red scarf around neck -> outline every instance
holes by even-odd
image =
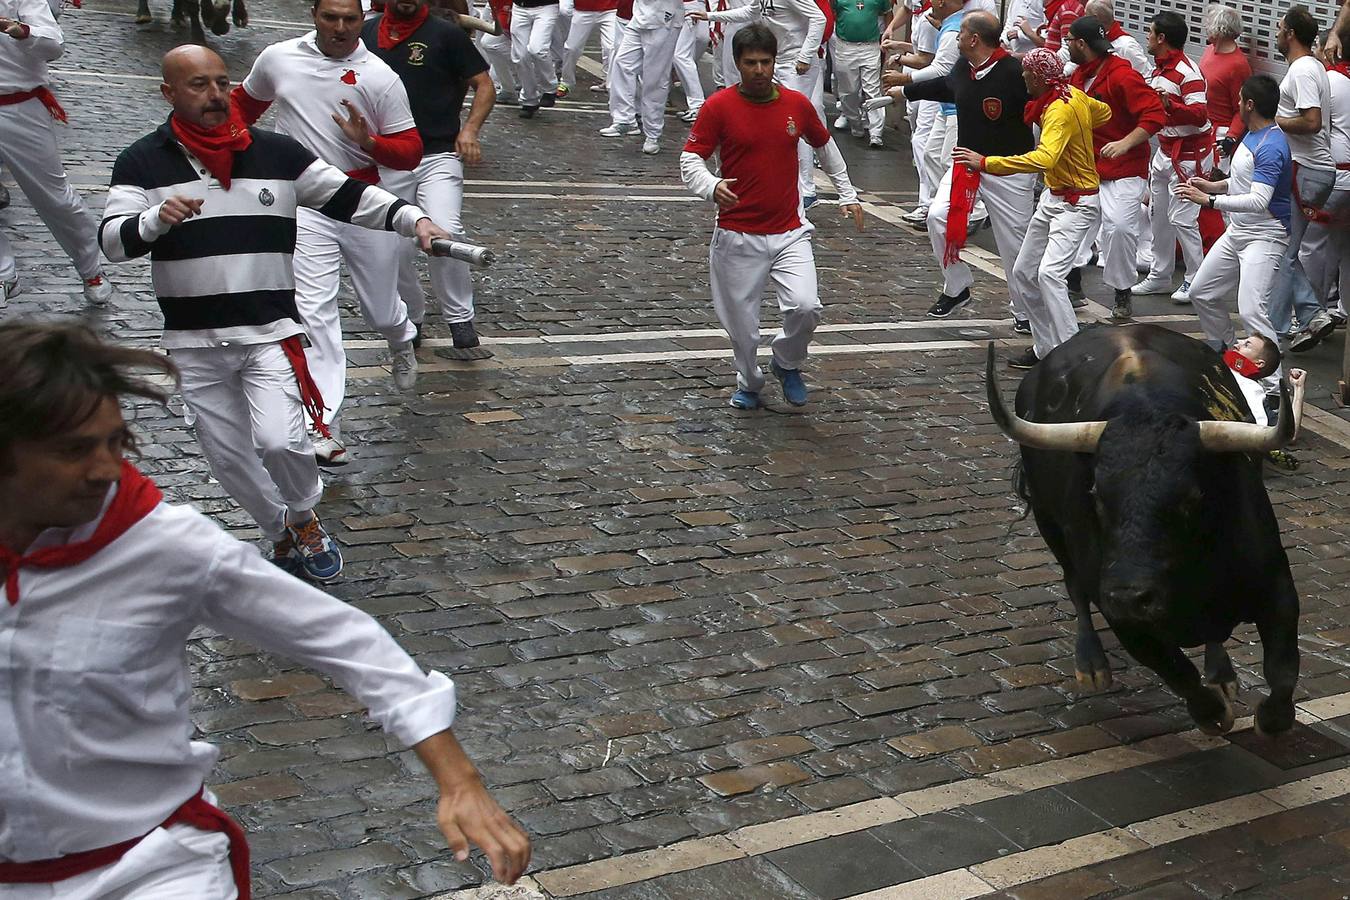
[[[999,60],[1011,56],[1010,52],[1001,46],[993,50],[988,58],[982,63],[977,66],[969,66],[970,78],[975,79],[983,72],[996,64]]]
[[[152,481],[140,473],[131,463],[123,460],[122,473],[115,496],[91,537],[81,542],[40,549],[23,556],[0,543],[0,564],[5,572],[5,592],[8,603],[12,606],[19,602],[19,573],[22,568],[59,568],[77,565],[84,562],[112,543],[153,510],[162,501],[162,493]]]
[[[1056,100],[1068,101],[1071,95],[1071,90],[1067,84],[1062,82],[1051,84],[1045,92],[1039,97],[1031,99],[1024,108],[1024,122],[1029,126],[1038,124],[1045,110]]]
[[[397,46],[414,34],[429,17],[429,4],[423,4],[413,16],[405,19],[394,15],[393,4],[386,4],[386,9],[380,20],[377,37],[377,47],[382,50],[388,50]]]
[[[1350,78],[1350,62],[1342,61],[1332,65],[1327,65],[1326,67],[1327,71],[1335,71],[1348,78]]]
[[[175,115],[170,117],[171,128],[177,138],[206,168],[225,190],[229,190],[235,152],[246,150],[251,144],[251,132],[232,106],[229,119],[210,129],[181,120]]]
[[[1096,59],[1078,66],[1074,73],[1074,83],[1085,86],[1095,78],[1098,72],[1110,57],[1104,54]]]
[[[1113,42],[1122,37],[1127,36],[1127,32],[1123,28],[1118,21],[1113,21],[1106,30],[1106,37]]]

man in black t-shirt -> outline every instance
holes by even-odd
[[[488,65],[465,32],[455,23],[430,15],[426,0],[398,0],[387,5],[383,14],[367,21],[361,35],[368,48],[398,74],[406,89],[414,120],[423,142],[424,153],[421,163],[412,171],[381,170],[381,184],[400,197],[425,209],[435,223],[461,240],[464,233],[461,217],[464,166],[482,160],[478,134],[496,99]],[[473,325],[474,312],[472,283],[467,262],[439,257],[429,260],[430,280],[450,330],[455,349],[470,349],[480,344]],[[426,303],[415,265],[414,248],[408,247],[400,262],[399,293],[418,329],[419,344]],[[470,86],[475,94],[467,120],[461,127],[460,116],[464,99]]]
[[[1035,145],[1030,127],[1024,122],[1023,111],[1029,98],[1018,60],[1000,48],[1001,27],[998,19],[988,12],[967,12],[956,37],[961,57],[947,76],[891,90],[892,97],[900,93],[908,100],[928,100],[955,103],[957,110],[958,146],[980,149],[981,154],[1014,155],[1031,151]],[[1004,270],[1010,272],[1022,245],[1022,236],[1034,210],[1035,175],[1016,175],[1002,178],[986,177],[978,180],[977,197],[985,203]],[[973,278],[968,265],[957,257],[955,243],[949,253],[948,242],[953,180],[956,174],[949,159],[927,215],[927,229],[944,278],[944,288],[927,315],[943,319],[969,301]],[[1027,319],[1016,287],[1010,279],[1009,288],[1014,322]],[[969,180],[968,173],[961,173],[963,183]]]

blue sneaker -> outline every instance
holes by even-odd
[[[776,362],[771,365],[771,371],[779,380],[782,385],[785,401],[794,406],[804,406],[808,401],[808,392],[799,370],[789,370],[781,368]]]
[[[338,546],[320,525],[319,520],[315,517],[303,524],[287,526],[287,530],[295,544],[295,549],[305,572],[309,577],[317,581],[326,582],[336,578],[343,568],[343,560]]]
[[[296,545],[288,529],[281,539],[274,543],[271,562],[284,572],[298,578],[304,577],[305,572],[304,565],[297,551]]]
[[[808,195],[803,198],[803,209],[808,210],[819,201],[817,195]]]
[[[760,399],[758,393],[742,389],[738,389],[733,394],[730,400],[730,405],[734,408],[745,410],[757,409],[760,405]]]

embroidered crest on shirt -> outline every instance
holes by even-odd
[[[1000,98],[985,98],[982,103],[982,110],[988,120],[995,121],[1001,117],[1002,109],[1002,103]]]
[[[355,85],[357,82],[357,77],[355,71],[352,69],[346,69],[340,79],[344,83],[350,85]]]
[[[791,137],[796,137],[798,134],[798,128],[794,118],[792,116],[788,116],[786,124],[786,133]]]
[[[275,197],[271,191],[266,188],[262,188],[259,192],[258,197],[259,201],[263,206],[268,207],[272,206],[275,201]]]
[[[417,42],[411,42],[407,45],[408,51],[407,64],[412,65],[420,66],[425,64],[425,54],[428,47],[425,43]]]

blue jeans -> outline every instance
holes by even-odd
[[[1301,244],[1309,223],[1302,210],[1304,204],[1320,209],[1330,197],[1335,183],[1335,171],[1315,169],[1299,166],[1296,170],[1297,195],[1303,203],[1292,202],[1289,244],[1281,258],[1268,301],[1269,318],[1277,332],[1286,334],[1296,330],[1296,325],[1306,327],[1314,314],[1322,308],[1321,301],[1313,289],[1298,257]]]

